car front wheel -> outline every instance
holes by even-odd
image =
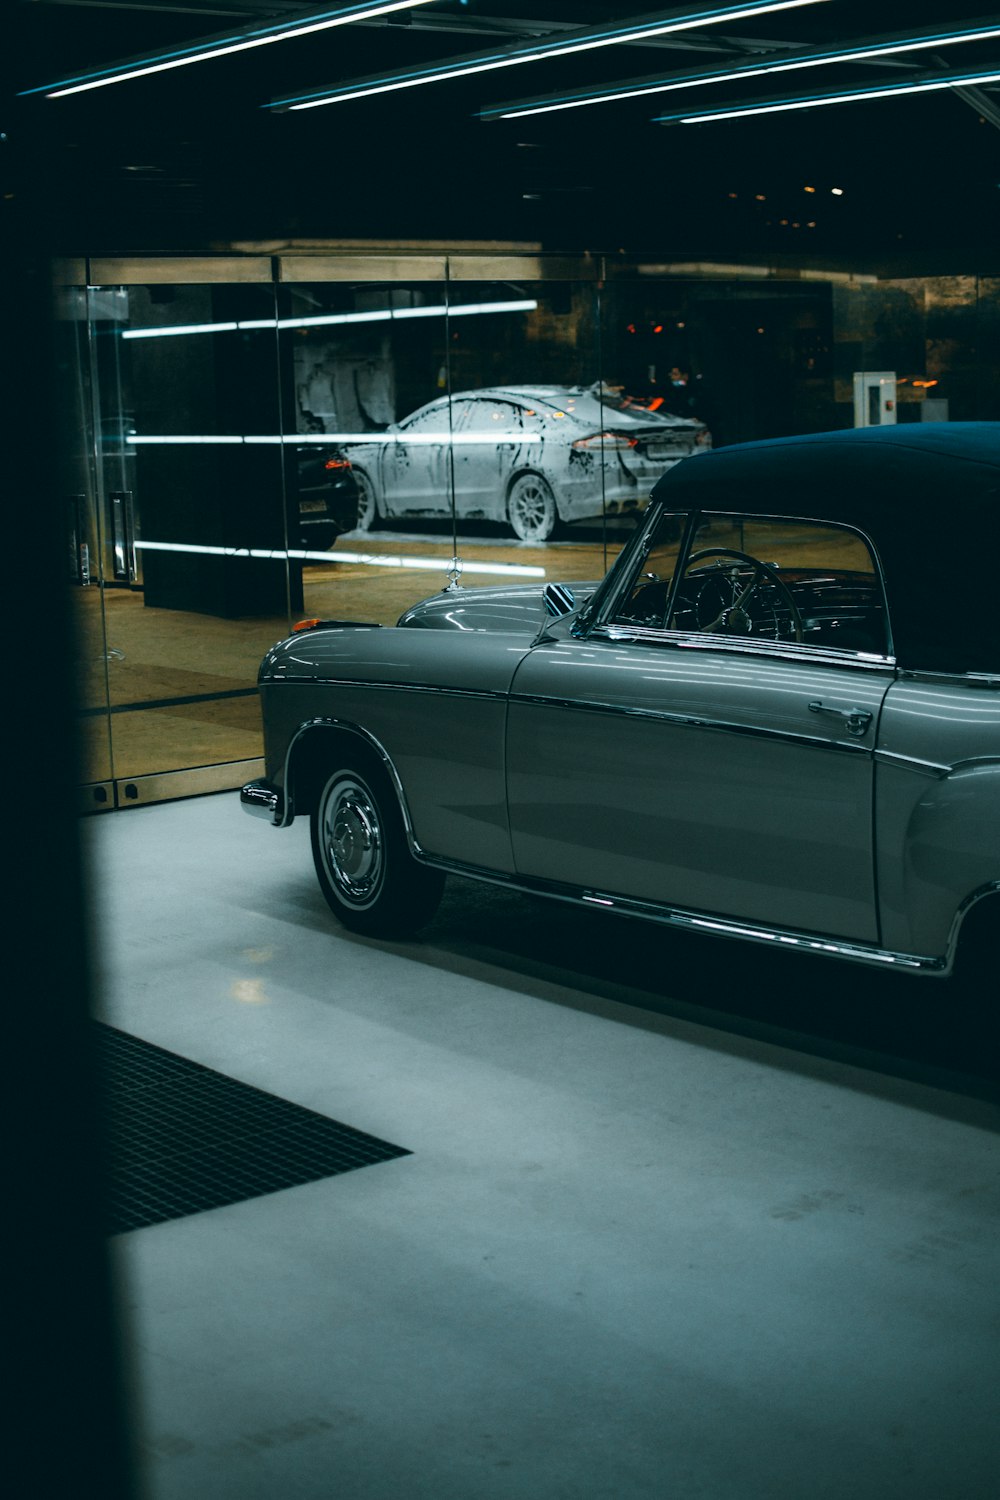
[[[515,535],[524,541],[541,542],[549,539],[554,531],[557,519],[556,503],[551,488],[541,476],[534,474],[524,474],[514,481],[508,495],[508,518]]]
[[[329,774],[311,816],[312,853],[322,892],[334,913],[348,929],[374,937],[411,934],[430,920],[440,900],[444,881],[443,873],[417,863],[410,854],[399,803],[386,772],[373,761],[369,764],[344,765]]]

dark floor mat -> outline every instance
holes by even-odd
[[[95,1023],[108,1126],[107,1232],[113,1234],[189,1215],[410,1154],[406,1149],[381,1140],[279,1098],[107,1026]]]

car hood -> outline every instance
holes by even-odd
[[[403,627],[494,632],[534,637],[549,618],[544,604],[542,584],[534,583],[480,588],[449,588],[411,607],[400,616],[397,625]],[[578,605],[582,605],[598,586],[596,582],[568,584]]]

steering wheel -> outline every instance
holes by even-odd
[[[737,584],[733,583],[734,598],[710,623],[699,628],[707,632],[723,633],[729,631],[751,634],[755,623],[744,607],[763,582],[769,584],[781,595],[790,613],[795,640],[800,643],[803,638],[803,624],[800,612],[790,591],[773,566],[739,550],[728,548],[707,548],[691,554],[687,560],[686,572],[695,563],[708,558],[730,557],[753,569],[753,578],[741,592],[737,592]]]

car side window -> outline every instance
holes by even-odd
[[[520,435],[521,427],[521,411],[511,403],[495,400],[476,400],[469,403],[462,425],[464,431],[472,433],[491,433],[499,442],[513,434]]]
[[[398,425],[399,431],[409,437],[418,436],[423,433],[443,433],[448,431],[451,419],[447,400],[420,410]]]
[[[651,628],[665,628],[671,586],[676,568],[687,517],[684,513],[663,512],[649,543],[639,562],[629,590],[620,602],[610,623]]]
[[[880,658],[890,654],[887,612],[879,569],[864,536],[844,526],[810,520],[715,514],[701,516],[683,563],[683,572],[673,593],[667,629],[814,646]]]

